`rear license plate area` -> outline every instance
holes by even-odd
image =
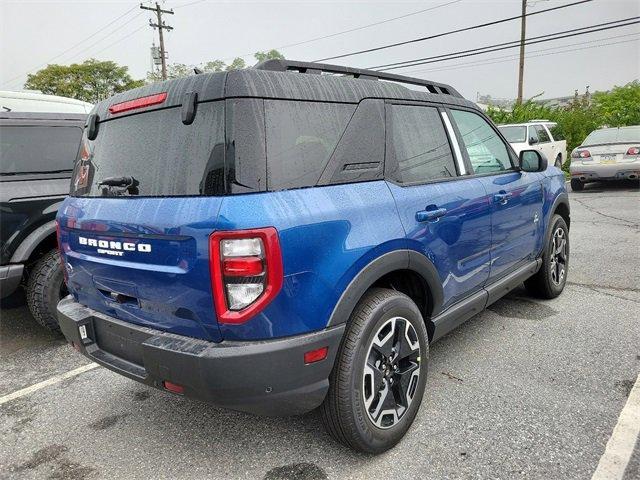
[[[95,342],[100,349],[114,356],[135,364],[143,367],[142,343],[149,337],[145,333],[125,327],[116,323],[107,322],[97,318],[93,323]]]

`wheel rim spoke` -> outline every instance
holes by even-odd
[[[402,417],[411,403],[418,384],[420,372],[420,346],[416,330],[406,319],[399,317],[394,317],[385,322],[374,336],[370,344],[365,363],[363,381],[363,398],[369,419],[379,428],[389,428],[396,424]]]
[[[561,284],[564,280],[566,270],[567,258],[567,240],[565,231],[559,226],[554,232],[552,236],[550,262],[549,267],[552,281],[557,285]]]

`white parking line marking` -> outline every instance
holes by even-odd
[[[592,480],[607,480],[622,479],[633,452],[635,445],[640,434],[640,375],[639,375],[630,393],[627,401],[619,417],[618,421],[608,442],[604,453],[600,460],[596,470],[592,476]]]
[[[33,385],[14,392],[4,396],[0,397],[0,405],[30,394],[44,388],[58,383],[64,380],[80,374],[100,366],[94,362],[89,364],[64,373],[57,375],[46,380]]]

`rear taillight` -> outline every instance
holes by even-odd
[[[221,323],[236,324],[243,323],[263,309],[280,291],[283,281],[283,267],[277,230],[272,227],[258,229],[216,232],[210,236],[210,266],[212,287],[218,320]]]
[[[626,153],[628,155],[635,156],[640,155],[640,148],[638,147],[630,147]]]
[[[68,275],[63,256],[63,251],[61,235],[60,222],[57,218],[56,221],[56,233],[57,245],[61,267],[63,272],[64,282],[68,284]]]
[[[161,93],[147,96],[115,104],[109,107],[109,112],[112,114],[117,114],[132,110],[160,104],[164,102],[167,96],[166,91]]]
[[[572,158],[590,158],[591,156],[590,152],[587,150],[575,150],[571,155]]]

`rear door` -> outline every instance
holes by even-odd
[[[516,160],[507,144],[498,133],[496,128],[481,115],[473,111],[458,109],[450,109],[451,115],[460,133],[461,147],[475,178],[482,183],[491,204],[491,279],[495,279],[509,273],[528,260],[535,258],[539,238],[542,234],[542,173],[521,172],[516,166]]]
[[[535,129],[538,136],[539,142],[537,145],[539,151],[545,155],[547,159],[549,166],[554,164],[556,155],[555,150],[555,146],[546,130],[543,125],[534,125],[534,129]]]
[[[188,336],[216,340],[220,338],[213,302],[209,269],[209,238],[215,227],[223,196],[214,196],[224,179],[225,123],[225,105],[223,100],[199,104],[193,124],[184,125],[180,106],[112,117],[98,124],[98,135],[94,141],[85,140],[71,182],[71,197],[65,201],[59,215],[62,248],[66,259],[69,289],[80,303],[125,321]]]
[[[443,309],[482,288],[489,275],[491,227],[490,222],[490,206],[481,182],[467,176],[454,135],[444,109],[432,105],[398,104],[387,104],[387,153],[385,165],[385,173],[406,233],[409,247],[427,256],[437,269],[444,292]]]

